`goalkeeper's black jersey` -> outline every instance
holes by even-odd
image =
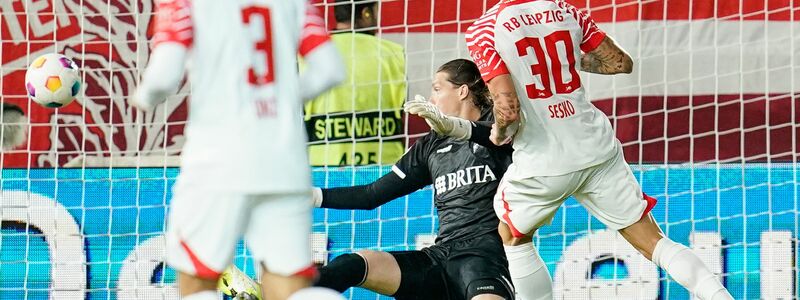
[[[395,166],[409,178],[414,178],[433,184],[435,205],[437,209],[440,225],[437,242],[445,242],[475,237],[490,232],[497,232],[498,221],[493,208],[493,199],[499,183],[511,161],[511,151],[491,149],[470,141],[459,141],[449,137],[444,137],[432,132],[415,143]]]
[[[489,233],[496,234],[498,221],[493,208],[493,199],[500,181],[511,161],[512,150],[510,146],[497,147],[488,142],[488,127],[484,126],[478,134],[473,127],[473,136],[470,141],[461,141],[432,132],[421,138],[403,155],[390,172],[371,184],[362,186],[328,189],[323,190],[323,207],[358,209],[372,209],[395,198],[406,195],[427,185],[433,185],[434,200],[439,219],[439,229],[437,243],[468,239]],[[491,114],[487,112],[480,120],[491,121]],[[477,139],[481,140],[480,144],[472,141]]]

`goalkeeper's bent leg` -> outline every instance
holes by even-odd
[[[677,243],[664,236],[650,213],[634,224],[620,230],[621,234],[639,251],[647,258],[663,269],[680,284],[702,300],[725,300],[733,298],[727,290],[696,254],[685,246]]]
[[[352,287],[360,285],[366,281],[368,269],[366,259],[360,255],[355,253],[349,253],[338,256],[327,265],[319,268],[319,278],[314,286],[330,288],[339,292],[343,292]]]
[[[552,290],[552,280],[548,270],[543,261],[534,247],[530,235],[523,238],[515,238],[510,232],[510,230],[505,223],[500,222],[499,229],[500,234],[503,239],[504,247],[509,265],[509,272],[513,283],[515,291],[520,300],[544,300],[553,299]]]

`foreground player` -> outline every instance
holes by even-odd
[[[310,173],[305,147],[305,133],[301,120],[303,99],[309,99],[343,80],[341,61],[325,30],[323,18],[304,0],[167,0],[159,2],[153,53],[141,85],[131,104],[148,111],[175,91],[180,83],[187,54],[190,49],[193,66],[190,76],[192,92],[190,119],[186,129],[186,141],[182,151],[181,172],[174,189],[167,232],[167,263],[179,272],[178,284],[182,298],[189,300],[217,299],[216,283],[221,271],[230,264],[237,243],[243,234],[254,257],[263,268],[262,283],[266,289],[265,299],[284,299],[310,285],[316,270],[311,264],[310,230],[311,224]],[[297,78],[297,53],[307,60],[309,71]]]
[[[631,73],[633,60],[615,42],[596,26],[590,17],[565,2],[548,0],[522,0],[518,1],[502,1],[489,10],[468,29],[466,37],[470,53],[480,67],[483,78],[487,81],[495,102],[495,124],[492,131],[492,140],[497,144],[507,143],[514,137],[513,161],[499,186],[494,205],[501,222],[499,230],[506,246],[510,271],[519,294],[524,300],[539,299],[540,293],[531,287],[536,280],[529,275],[533,271],[530,262],[535,254],[530,238],[538,228],[549,223],[560,206],[571,194],[608,228],[617,230],[642,254],[664,269],[678,282],[701,299],[733,299],[715,276],[691,250],[665,237],[649,212],[657,201],[644,195],[624,159],[621,148],[607,119],[585,97],[575,62],[580,61],[582,70],[602,74]],[[516,95],[524,95],[521,102]]]
[[[458,59],[441,65],[432,86],[432,103],[416,100],[405,104],[409,113],[426,116],[437,115],[437,123],[431,123],[432,127],[464,139],[484,141],[480,144],[456,139],[432,133],[418,140],[389,173],[368,185],[317,190],[315,198],[318,206],[329,208],[370,210],[399,197],[409,194],[429,184],[434,184],[436,205],[440,223],[436,244],[420,251],[406,251],[388,252],[366,251],[338,256],[320,271],[321,277],[316,285],[343,291],[351,287],[358,286],[400,299],[513,299],[513,292],[508,279],[507,265],[501,241],[496,230],[498,223],[492,209],[492,200],[499,181],[509,163],[512,149],[508,146],[498,147],[490,143],[488,126],[473,126],[471,122],[465,121],[453,124],[446,115],[458,116],[468,120],[491,124],[491,106],[486,87],[475,64],[468,60]],[[538,287],[543,294],[552,290],[549,274],[538,256],[537,260],[543,271],[539,272]],[[238,284],[240,290],[247,290],[247,284]]]

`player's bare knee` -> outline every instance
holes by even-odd
[[[399,288],[401,277],[401,272],[398,263],[392,255],[386,252],[367,250],[362,250],[355,253],[364,258],[367,268],[365,280],[359,286],[366,288],[385,295],[390,295],[395,293]],[[370,270],[381,270],[378,272],[370,272]]]
[[[374,260],[379,260],[384,252],[369,250],[360,250],[354,253],[364,258],[368,263],[371,259]]]

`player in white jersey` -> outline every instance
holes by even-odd
[[[584,13],[563,1],[549,0],[504,0],[484,14],[467,30],[467,44],[471,55],[479,66],[494,98],[496,120],[492,138],[496,144],[508,143],[513,136],[513,161],[502,181],[495,199],[495,209],[502,222],[499,229],[506,245],[510,271],[519,295],[525,300],[548,298],[532,288],[533,270],[547,270],[531,263],[536,254],[531,242],[531,235],[541,226],[548,224],[564,200],[572,195],[597,218],[611,229],[617,230],[646,257],[667,271],[675,280],[702,299],[733,299],[717,278],[691,250],[666,238],[649,212],[657,201],[644,195],[623,157],[621,147],[606,117],[587,100],[578,70],[603,74],[631,73],[632,59]]]
[[[175,186],[167,232],[167,263],[179,272],[178,283],[183,299],[217,299],[216,286],[219,275],[231,261],[237,241],[244,236],[253,255],[263,268],[262,284],[266,286],[265,299],[286,299],[297,290],[310,285],[316,269],[312,265],[309,239],[311,223],[311,183],[305,144],[307,139],[302,120],[302,99],[311,99],[344,79],[343,65],[325,30],[324,22],[318,11],[304,0],[163,0],[158,2],[154,48],[142,82],[131,103],[142,109],[151,110],[176,90],[182,80],[185,61],[191,59],[192,100],[181,161],[182,170]],[[298,53],[307,61],[307,72],[298,75]]]

